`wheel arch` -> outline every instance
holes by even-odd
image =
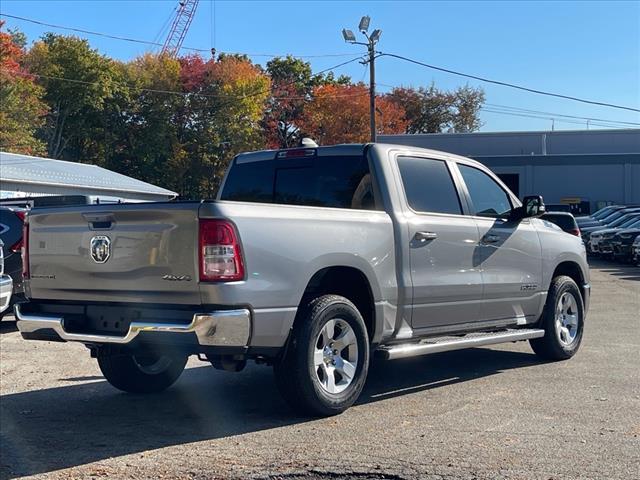
[[[342,296],[350,300],[357,308],[362,316],[366,326],[370,341],[375,343],[381,331],[381,315],[376,313],[375,294],[374,287],[365,273],[358,267],[342,265],[325,266],[317,271],[311,276],[306,285],[299,303],[298,313],[302,311],[300,307],[313,298],[326,294],[333,294]],[[298,314],[293,324],[301,320]]]
[[[587,281],[584,273],[579,263],[569,260],[564,260],[556,266],[551,277],[551,281],[558,276],[564,275],[573,279],[577,284],[583,298],[582,297],[584,303],[587,293],[585,290]]]

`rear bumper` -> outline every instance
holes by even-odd
[[[13,282],[10,276],[6,275],[0,275],[0,313],[3,313],[9,306],[13,290]]]
[[[194,314],[190,323],[183,324],[177,323],[131,322],[125,336],[70,332],[65,329],[65,320],[63,316],[23,313],[20,305],[16,305],[14,309],[18,328],[25,339],[56,340],[56,335],[59,341],[72,341],[87,344],[101,345],[105,344],[122,345],[129,345],[140,336],[144,336],[148,342],[154,343],[154,337],[161,338],[165,344],[173,338],[179,343],[187,337],[195,337],[196,344],[203,347],[244,347],[248,346],[251,330],[251,314],[248,309],[222,310]]]

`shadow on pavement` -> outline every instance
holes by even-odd
[[[186,370],[176,385],[164,393],[147,396],[120,393],[103,381],[4,395],[0,403],[0,444],[0,477],[5,478],[44,473],[109,458],[175,445],[226,437],[305,422],[312,420],[297,416],[286,406],[276,389],[270,369],[250,365],[242,374],[220,372],[205,366]],[[498,350],[475,349],[457,352],[450,352],[391,362],[376,362],[358,404],[362,406],[376,401],[496,374],[505,370],[538,364],[539,360],[533,354]]]
[[[14,321],[13,316],[9,316],[10,320],[5,318],[0,321],[0,334],[9,333],[10,333],[18,331],[15,320]]]
[[[640,267],[637,266],[610,261],[601,258],[589,257],[589,263],[590,267],[599,269],[601,271],[620,278],[624,280],[640,281]]]

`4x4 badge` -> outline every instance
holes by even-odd
[[[97,263],[101,264],[106,262],[110,258],[111,252],[111,241],[109,237],[100,235],[101,236],[95,236],[91,239],[90,246],[90,253],[93,260]]]

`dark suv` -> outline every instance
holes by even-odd
[[[21,250],[23,243],[23,230],[24,220],[28,211],[24,208],[11,206],[0,206],[0,238],[4,244],[4,273],[10,276],[13,281],[13,295],[11,299],[11,305],[25,300],[22,273],[22,267]],[[5,313],[10,312],[10,307]]]

